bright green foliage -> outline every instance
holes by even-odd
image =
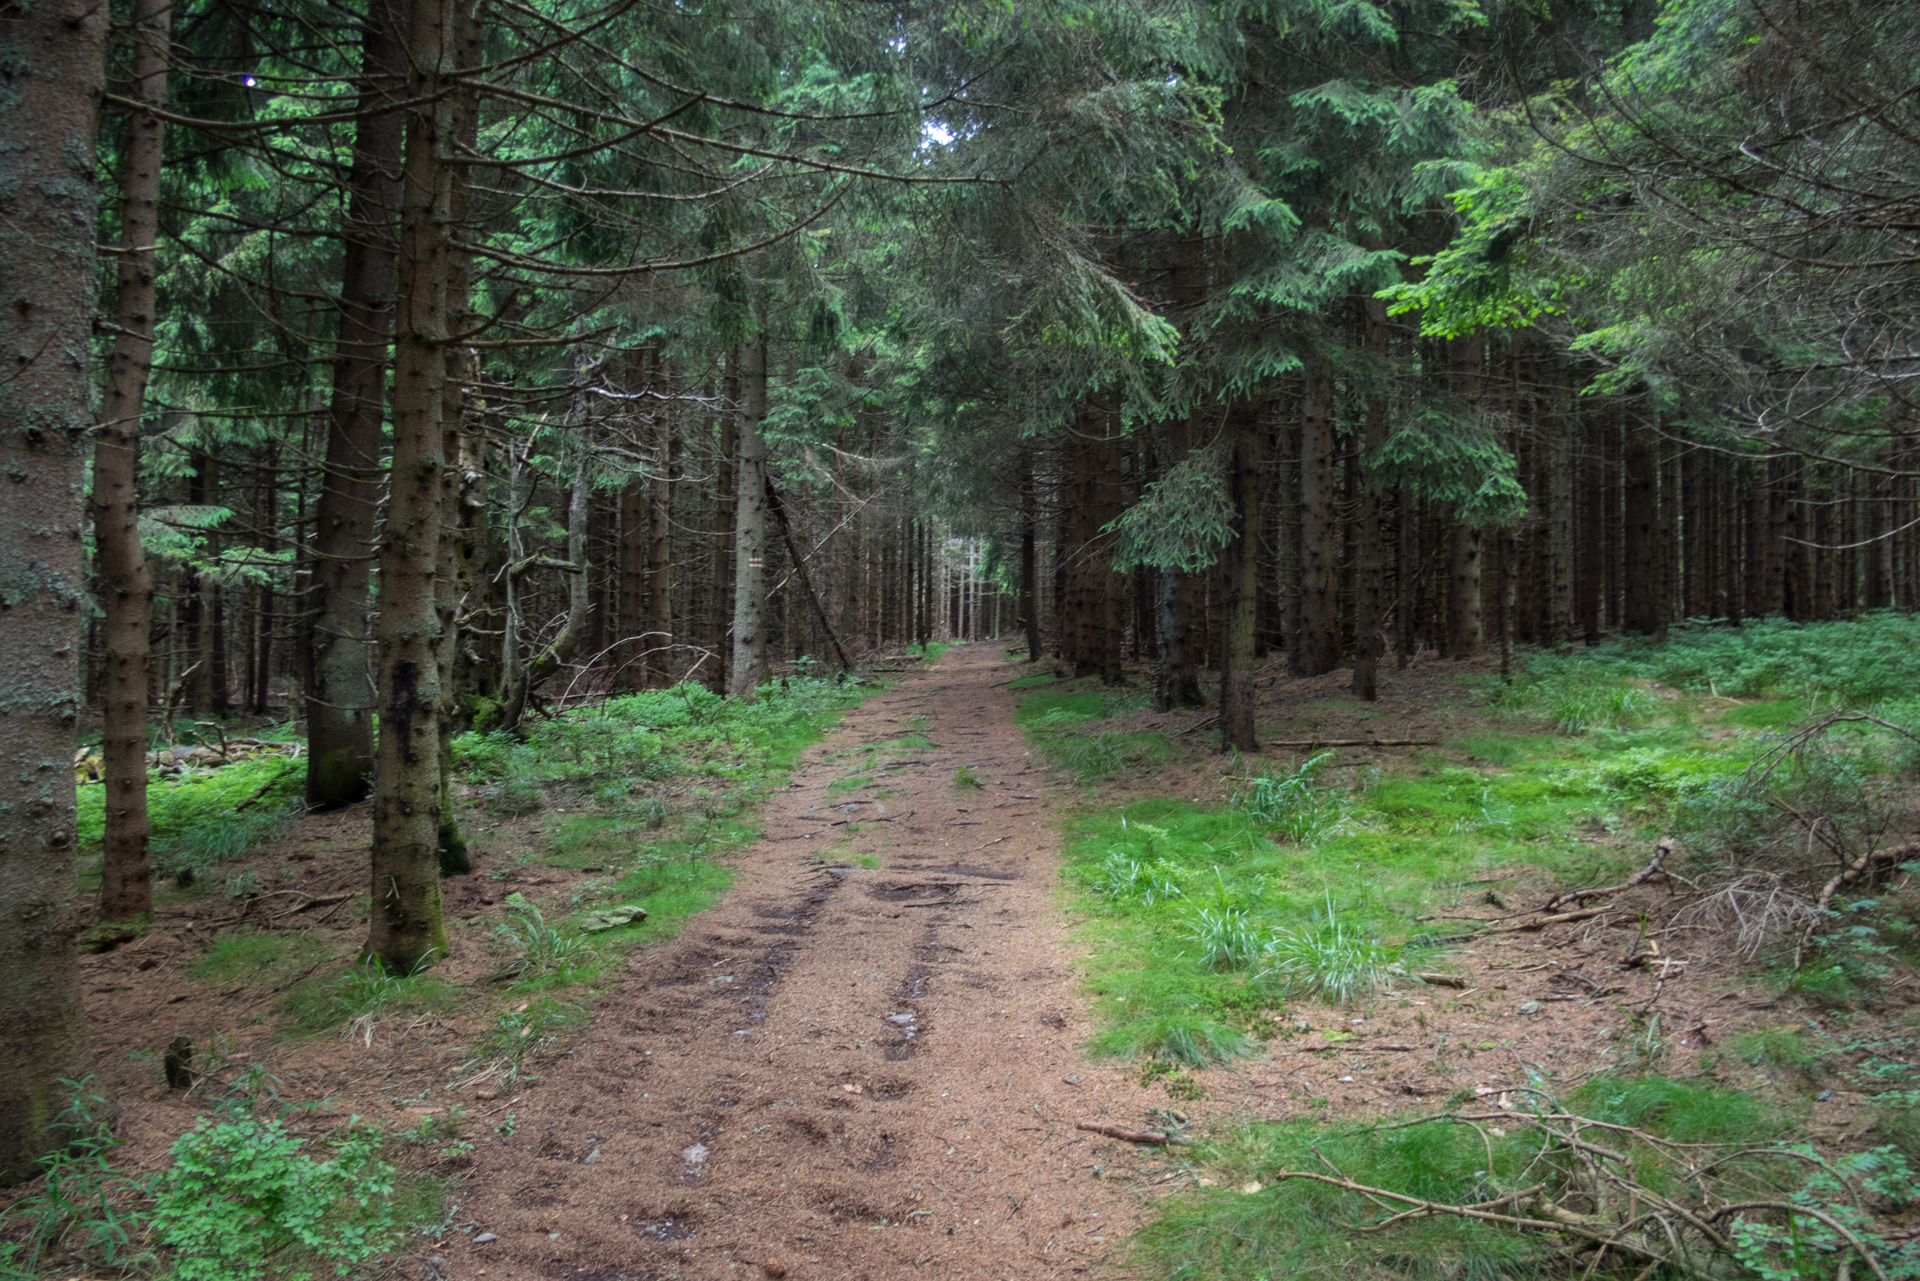
[[[1547,654],[1534,658],[1514,682],[1495,691],[1494,705],[1513,713],[1547,717],[1560,734],[1582,734],[1593,728],[1616,729],[1638,727],[1652,718],[1660,704],[1647,689],[1631,684],[1616,664],[1601,661]]]
[[[1311,843],[1333,832],[1340,824],[1346,813],[1345,797],[1339,791],[1316,782],[1316,776],[1336,755],[1327,751],[1311,756],[1288,769],[1261,763],[1234,797],[1234,802],[1257,828],[1296,843]]]
[[[305,1141],[289,1133],[281,1120],[205,1119],[172,1146],[173,1165],[155,1182],[155,1237],[175,1254],[178,1281],[247,1281],[268,1276],[269,1259],[286,1249],[342,1274],[379,1253],[393,1224],[393,1168],[379,1156],[381,1140],[377,1127],[350,1123],[326,1137],[327,1155],[317,1157],[301,1152]],[[297,1265],[279,1274],[300,1281],[313,1273]]]
[[[539,906],[517,892],[508,896],[509,919],[495,931],[503,945],[520,953],[518,963],[524,965],[523,976],[533,978],[570,971],[597,958],[598,954],[590,941],[577,935],[567,934],[547,923]]]
[[[1101,720],[1139,710],[1145,699],[1117,698],[1083,681],[1059,682],[1038,676],[1015,683],[1018,688],[1037,688],[1041,691],[1023,696],[1015,718],[1051,764],[1091,783],[1127,768],[1154,763],[1167,755],[1169,748],[1164,736],[1157,733],[1131,734],[1099,728]]]
[[[1139,1237],[1136,1258],[1150,1276],[1191,1281],[1217,1277],[1358,1278],[1362,1281],[1552,1276],[1558,1243],[1545,1237],[1447,1216],[1409,1216],[1384,1233],[1356,1230],[1404,1207],[1383,1208],[1357,1193],[1309,1180],[1276,1180],[1281,1172],[1338,1173],[1356,1182],[1447,1205],[1484,1202],[1545,1180],[1550,1196],[1569,1169],[1543,1153],[1539,1135],[1525,1128],[1460,1124],[1443,1115],[1423,1124],[1325,1126],[1308,1121],[1247,1125],[1218,1146],[1215,1174],[1223,1188],[1188,1193]],[[1747,1096],[1694,1080],[1601,1078],[1558,1106],[1544,1099],[1541,1106],[1635,1127],[1676,1143],[1767,1144],[1779,1134],[1783,1119]],[[1824,1208],[1880,1197],[1880,1183],[1869,1189],[1849,1166],[1837,1183],[1813,1188],[1804,1164],[1780,1151],[1717,1174],[1723,1191],[1761,1190],[1761,1179],[1788,1173]],[[1683,1195],[1673,1151],[1592,1129],[1584,1135],[1632,1157],[1634,1174],[1650,1188]],[[1909,1196],[1895,1154],[1876,1154],[1865,1166],[1895,1194]],[[1249,1183],[1264,1185],[1256,1194],[1234,1190]]]
[[[1316,928],[1284,928],[1276,932],[1263,950],[1270,974],[1282,982],[1286,992],[1343,1006],[1392,988],[1396,975],[1405,972],[1400,959],[1401,949],[1386,947],[1337,919],[1332,918]]]
[[[244,855],[269,837],[296,812],[302,797],[304,762],[280,757],[257,757],[177,779],[151,773],[148,792],[154,864],[185,886],[221,863]],[[93,786],[79,789],[79,832],[82,845],[97,846],[103,836],[105,788]]]

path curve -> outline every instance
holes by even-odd
[[[1134,1225],[1142,1202],[1129,1173],[1145,1155],[1075,1129],[1076,1120],[1139,1121],[1140,1094],[1115,1071],[1089,1069],[1075,1050],[1086,1034],[1056,891],[1058,835],[1047,814],[1044,765],[1027,752],[1005,683],[1021,673],[987,644],[951,649],[936,666],[869,700],[815,748],[765,811],[765,839],[741,853],[735,887],[676,941],[636,954],[569,1057],[511,1104],[516,1132],[479,1147],[455,1221],[474,1224],[473,1237],[449,1239],[434,1270],[453,1277],[642,1281],[671,1278],[1036,1278],[1084,1272]],[[982,786],[956,781],[963,766]]]

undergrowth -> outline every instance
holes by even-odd
[[[303,798],[306,761],[280,756],[265,756],[240,760],[218,768],[177,778],[150,771],[148,794],[152,862],[158,875],[171,877],[180,888],[191,886],[220,864],[241,857],[274,835],[298,810]],[[78,830],[82,848],[98,848],[104,833],[104,785],[91,785],[78,788]]]

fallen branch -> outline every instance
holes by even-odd
[[[1310,750],[1331,748],[1438,746],[1439,739],[1306,739],[1302,740],[1281,740],[1269,742],[1263,746],[1274,748],[1292,748]]]
[[[1853,883],[1882,864],[1895,864],[1920,854],[1920,842],[1909,842],[1866,853],[1845,866],[1824,885],[1815,905],[1815,914],[1796,946],[1793,969],[1796,974],[1802,963],[1804,950],[1818,926],[1829,914],[1831,901],[1838,891]]]
[[[274,920],[282,919],[321,906],[339,903],[355,896],[360,891],[348,891],[329,895],[317,896],[275,915]]]
[[[1137,1131],[1114,1125],[1083,1121],[1077,1123],[1076,1129],[1144,1145],[1166,1145],[1191,1146],[1192,1140],[1158,1131]]]
[[[1664,860],[1675,851],[1672,837],[1664,837],[1655,845],[1652,859],[1642,870],[1627,880],[1616,885],[1572,891],[1558,895],[1548,901],[1541,910],[1551,912],[1577,904],[1583,899],[1606,896],[1633,888],[1654,878],[1670,875],[1663,866]]]
[[[1469,980],[1463,976],[1434,972],[1417,972],[1413,977],[1428,985],[1460,989],[1468,988]]]

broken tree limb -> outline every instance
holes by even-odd
[[[1310,750],[1325,748],[1388,747],[1439,746],[1439,739],[1370,739],[1312,739],[1271,741],[1264,745],[1270,748],[1292,748]]]
[[[1920,854],[1920,842],[1908,842],[1864,854],[1847,864],[1824,885],[1816,901],[1815,915],[1796,944],[1793,969],[1796,974],[1802,964],[1805,948],[1820,923],[1827,917],[1833,897],[1843,888],[1852,884],[1871,871],[1883,865],[1895,864]]]
[[[1637,886],[1657,877],[1665,877],[1671,875],[1664,867],[1664,860],[1674,852],[1674,838],[1664,837],[1655,845],[1652,859],[1642,870],[1627,880],[1614,885],[1573,891],[1555,896],[1540,909],[1549,913],[1577,905],[1583,899],[1612,895]]]
[[[1077,1129],[1143,1145],[1166,1145],[1191,1146],[1192,1140],[1158,1131],[1137,1131],[1114,1125],[1083,1121],[1076,1124]]]

